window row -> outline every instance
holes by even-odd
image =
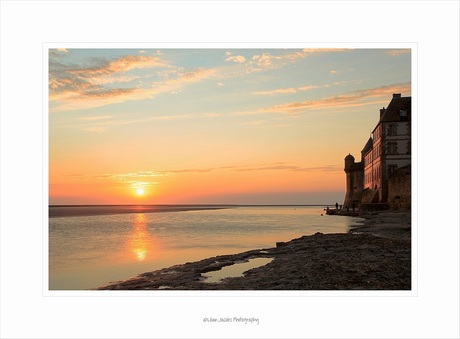
[[[374,147],[372,151],[371,151],[365,156],[364,160],[364,164],[365,166],[371,164],[374,160],[381,156],[381,147]]]
[[[364,178],[366,186],[367,185],[381,179],[381,168],[379,167],[377,167],[373,169],[372,170],[365,173],[365,178]]]
[[[398,142],[388,142],[386,145],[384,154],[388,155],[392,155],[407,154],[411,154],[411,144],[410,140],[408,140],[405,147],[400,145],[402,148],[398,148]],[[374,147],[372,151],[365,155],[364,160],[364,166],[367,166],[371,164],[383,154],[382,149],[382,148],[378,146],[379,147]]]
[[[389,124],[388,127],[387,131],[387,135],[392,136],[398,135],[397,134],[397,125],[395,124]]]
[[[374,141],[374,142],[380,138],[381,136],[381,127],[379,127],[381,126],[377,127],[374,131],[372,136]]]

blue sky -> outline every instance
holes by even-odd
[[[50,167],[50,198],[54,203],[116,203],[140,201],[129,193],[141,187],[147,192],[141,201],[147,203],[324,203],[343,199],[344,189],[343,157],[352,152],[359,161],[359,153],[378,120],[379,109],[389,104],[393,93],[411,96],[411,49],[130,49],[62,49],[49,50]]]

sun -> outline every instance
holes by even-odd
[[[145,193],[144,190],[145,189],[139,188],[136,190],[137,195],[141,196]]]

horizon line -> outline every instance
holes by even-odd
[[[236,206],[234,207],[242,206],[240,207],[249,206],[333,206],[336,204],[231,204],[215,203],[217,204],[211,203],[179,203],[169,204],[165,203],[161,204],[162,203],[158,204],[61,204],[49,204],[48,207],[99,207],[132,206]]]

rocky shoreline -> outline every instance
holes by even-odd
[[[97,289],[99,290],[156,290],[160,289],[177,290],[411,290],[411,211],[382,211],[361,213],[357,216],[364,218],[363,224],[353,228],[346,234],[325,234],[319,233],[294,239],[288,242],[277,243],[276,247],[249,251],[237,254],[218,256],[141,274],[128,280],[115,282]],[[221,282],[213,283],[206,282],[203,274],[255,258],[274,258],[269,264],[246,271],[243,277],[224,278]]]

